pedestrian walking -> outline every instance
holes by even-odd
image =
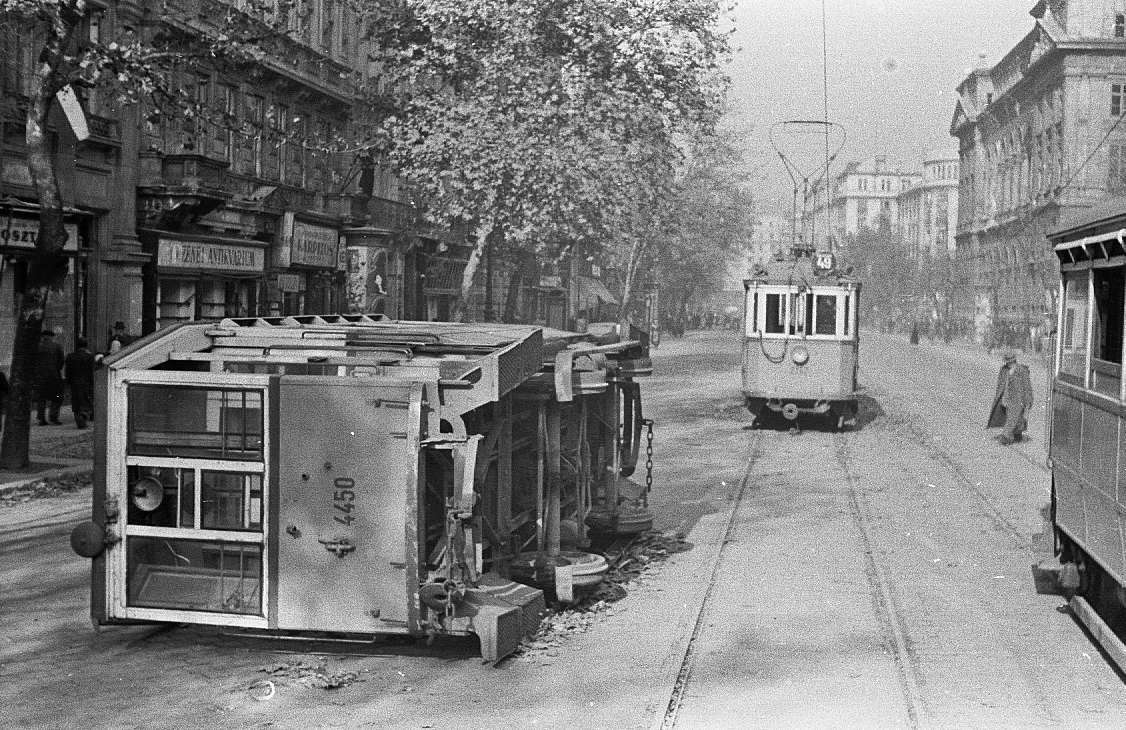
[[[3,423],[6,410],[6,401],[10,386],[6,374],[2,371],[0,371],[0,430],[3,430]]]
[[[64,392],[64,382],[62,373],[65,357],[62,348],[55,340],[55,332],[50,329],[43,329],[37,354],[36,373],[36,400],[38,421],[40,425],[48,425],[48,415],[52,424],[61,425],[59,413]]]
[[[1003,363],[999,372],[996,393],[987,423],[987,428],[1002,427],[1002,432],[994,438],[1003,445],[1009,445],[1016,441],[1022,440],[1024,432],[1027,428],[1027,415],[1033,403],[1033,395],[1028,366],[1017,363],[1016,351],[1007,350],[1002,353]]]
[[[77,430],[87,427],[87,420],[93,418],[94,372],[96,365],[96,356],[87,349],[87,342],[85,338],[77,338],[75,350],[66,357],[64,364],[64,378],[71,394],[71,404]]]

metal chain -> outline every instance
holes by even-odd
[[[651,419],[644,419],[643,424],[647,427],[646,462],[646,493],[651,492],[653,478],[652,474],[653,466],[653,462],[652,458],[653,452],[653,431],[654,421]]]

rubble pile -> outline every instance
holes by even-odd
[[[610,569],[602,582],[575,603],[550,610],[536,635],[523,643],[514,656],[529,657],[545,652],[549,654],[561,647],[567,637],[587,632],[602,616],[613,614],[613,604],[626,596],[628,587],[642,584],[672,555],[692,548],[681,533],[663,533],[656,531],[648,531],[638,536],[616,554],[609,552]]]
[[[91,487],[93,478],[91,472],[40,480],[25,484],[0,494],[0,506],[9,506],[29,502],[36,499],[58,497]]]
[[[315,689],[333,690],[348,686],[356,682],[365,681],[358,672],[346,670],[330,671],[327,667],[325,658],[307,661],[303,660],[296,663],[282,663],[260,667],[259,671],[263,672],[272,680],[278,680],[288,684],[296,684]]]

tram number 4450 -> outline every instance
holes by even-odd
[[[340,477],[333,480],[333,506],[335,511],[333,520],[341,524],[350,525],[355,519],[352,513],[355,508],[355,483],[353,479],[345,477]]]

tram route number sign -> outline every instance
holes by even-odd
[[[816,256],[814,266],[818,269],[826,271],[833,269],[835,262],[834,255],[831,253],[818,253]]]
[[[355,483],[353,479],[346,477],[338,477],[333,480],[333,497],[334,521],[346,525],[351,525],[355,518],[353,514],[355,507]]]

